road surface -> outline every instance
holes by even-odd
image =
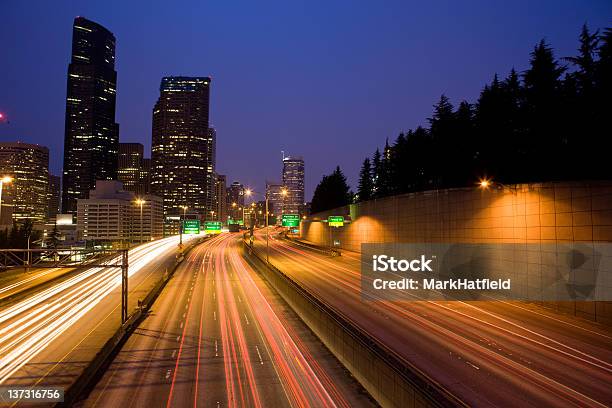
[[[0,311],[0,386],[55,386],[68,388],[120,325],[121,276],[119,268],[89,268],[71,277],[52,284],[2,307]],[[153,284],[161,278],[168,264],[173,262],[179,237],[172,237],[147,243],[129,251],[129,299],[130,311],[136,305],[138,298],[143,298]]]
[[[358,254],[343,252],[342,257],[333,257],[273,236],[270,242],[270,262],[287,274],[348,319],[397,352],[407,361],[417,366],[457,396],[469,404],[481,406],[612,406],[612,331],[608,327],[559,315],[535,306],[517,302],[504,302],[418,301],[412,302],[362,301],[360,293],[360,259]],[[259,230],[256,234],[255,245],[260,254],[265,252],[265,234]]]
[[[301,406],[324,407],[365,407],[374,405],[329,352],[279,297],[267,285],[241,256],[240,234],[223,234],[191,250],[153,306],[151,313],[131,336],[83,405],[87,407],[230,407],[297,407]]]

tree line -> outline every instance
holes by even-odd
[[[400,134],[391,145],[387,140],[382,150],[378,149],[362,162],[357,193],[351,198],[356,202],[398,194],[435,189],[473,186],[481,179],[491,179],[495,182],[506,184],[566,180],[612,180],[612,166],[608,162],[612,146],[612,28],[593,32],[584,24],[579,37],[578,55],[557,59],[551,46],[542,39],[532,50],[527,70],[521,73],[513,69],[504,79],[495,74],[490,83],[483,88],[476,102],[472,104],[464,100],[455,107],[444,93],[433,107],[433,114],[428,120],[429,127],[419,127]],[[312,213],[328,209],[339,201],[348,204],[342,187],[337,195],[317,196],[318,186],[313,197],[311,209]]]

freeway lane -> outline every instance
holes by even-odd
[[[612,334],[609,328],[552,314],[544,310],[518,303],[502,302],[442,302],[420,301],[399,303],[385,301],[365,302],[360,299],[360,259],[354,256],[331,257],[279,239],[271,239],[270,244],[270,259],[272,263],[351,320],[468,403],[475,405],[512,406],[608,406],[612,404]],[[265,235],[258,231],[255,242],[258,251],[265,252]]]
[[[121,281],[119,268],[89,268],[69,278],[7,305],[0,312],[0,385],[41,386],[69,386],[85,366],[119,326]],[[129,265],[130,311],[138,301],[163,274],[169,262],[173,262],[179,237],[171,237],[165,239],[146,243],[129,251]]]
[[[309,330],[243,259],[239,234],[223,234],[192,249],[151,309],[151,313],[131,336],[83,405],[89,407],[119,406],[124,407],[168,407],[201,406],[212,407],[331,406],[346,407],[374,406],[359,387]]]

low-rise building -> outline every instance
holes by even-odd
[[[97,180],[96,188],[90,191],[88,199],[77,200],[77,230],[79,239],[94,243],[108,243],[118,246],[126,246],[131,243],[136,243],[161,238],[163,234],[163,203],[160,197],[152,195],[146,195],[139,197],[133,192],[123,190],[123,186],[121,182],[113,180]]]

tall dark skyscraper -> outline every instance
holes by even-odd
[[[115,121],[116,93],[115,50],[115,37],[110,31],[98,24],[81,17],[76,17],[73,24],[72,55],[68,70],[65,126],[62,212],[76,214],[76,200],[88,198],[89,190],[95,188],[95,180],[117,179],[117,159],[119,134],[118,125]]]
[[[183,213],[182,206],[187,206],[189,215],[198,214],[203,220],[212,211],[216,210],[214,206],[215,168],[215,132],[209,128],[210,77],[164,77],[161,82],[159,98],[153,110],[152,139],[151,188],[153,193],[163,198],[167,232],[169,224],[168,220],[175,219]]]
[[[283,171],[282,176],[283,180],[283,184],[287,191],[287,195],[283,211],[283,213],[294,214],[298,214],[302,215],[304,212],[304,161],[302,157],[298,156],[291,157],[283,157]]]
[[[61,198],[60,194],[61,190],[61,177],[49,174],[49,180],[47,194],[47,217],[49,221],[55,220],[60,209],[60,204]]]

